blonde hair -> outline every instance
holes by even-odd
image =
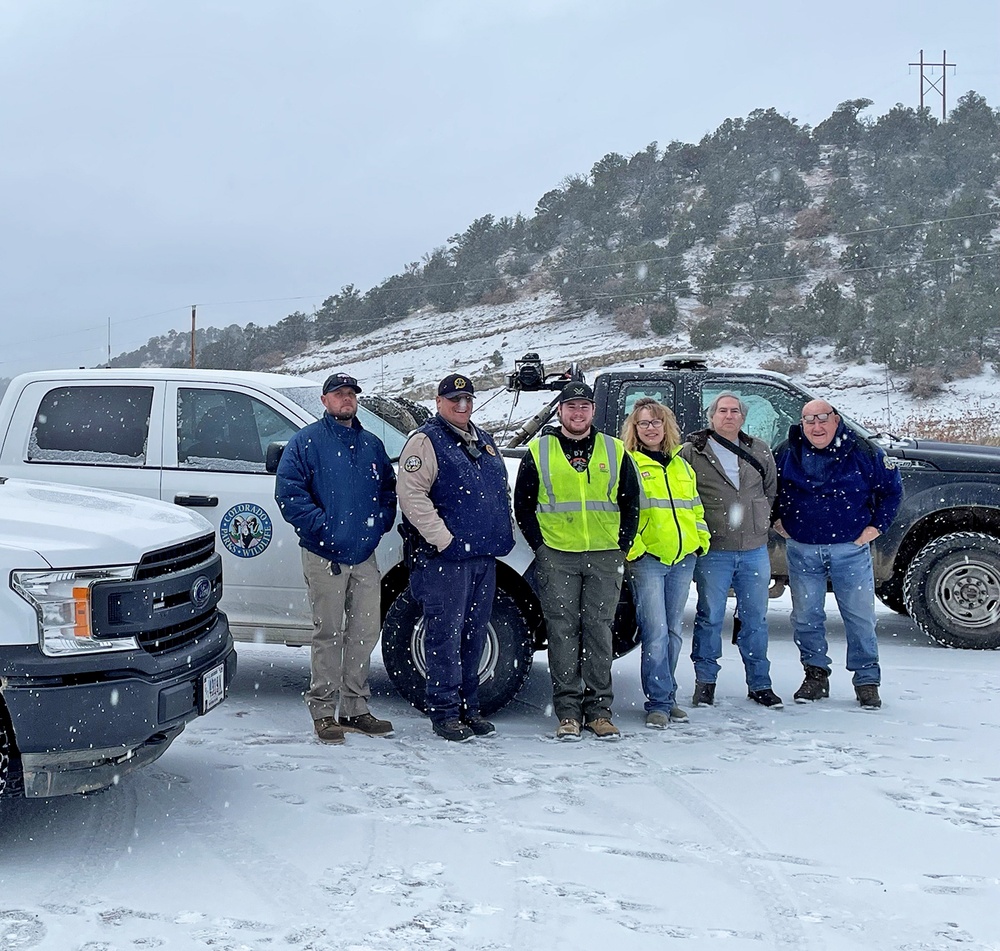
[[[658,450],[670,455],[681,443],[681,438],[678,423],[672,410],[651,397],[640,397],[634,405],[632,411],[623,424],[621,438],[628,451],[643,451],[644,445],[638,437],[637,422],[639,411],[648,410],[653,417],[663,421],[663,438]]]

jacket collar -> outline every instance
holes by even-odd
[[[715,431],[709,428],[689,434],[688,440],[697,451],[704,452],[707,446],[709,438]],[[740,430],[738,434],[738,440],[740,444],[748,448],[752,445],[752,437]]]

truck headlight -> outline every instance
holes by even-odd
[[[95,638],[92,630],[91,595],[93,586],[101,581],[114,580],[131,580],[134,576],[134,567],[127,566],[64,571],[56,570],[24,570],[12,572],[10,587],[34,607],[38,617],[40,645],[44,654],[54,656],[95,652],[133,650],[138,649],[137,639],[133,637],[106,639]]]

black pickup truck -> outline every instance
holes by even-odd
[[[847,416],[844,421],[860,435],[881,447],[900,469],[904,487],[904,499],[891,529],[872,544],[877,595],[891,609],[908,614],[931,639],[945,646],[978,649],[1000,649],[1000,449],[870,433]],[[704,408],[722,391],[733,391],[751,407],[744,428],[776,449],[787,437],[789,426],[798,421],[803,404],[816,397],[778,372],[711,367],[701,355],[668,356],[657,365],[600,373],[593,382],[596,403],[595,426],[615,436],[638,397],[652,396],[673,409],[683,434],[706,427]],[[549,377],[534,353],[518,362],[508,384],[514,389],[559,389],[574,371]],[[774,595],[781,594],[787,578],[783,539],[773,532],[770,545]]]

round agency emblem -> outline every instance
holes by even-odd
[[[261,506],[247,502],[232,506],[222,517],[219,530],[221,540],[226,549],[237,557],[248,558],[258,556],[266,550],[272,538],[272,522],[270,517]]]

